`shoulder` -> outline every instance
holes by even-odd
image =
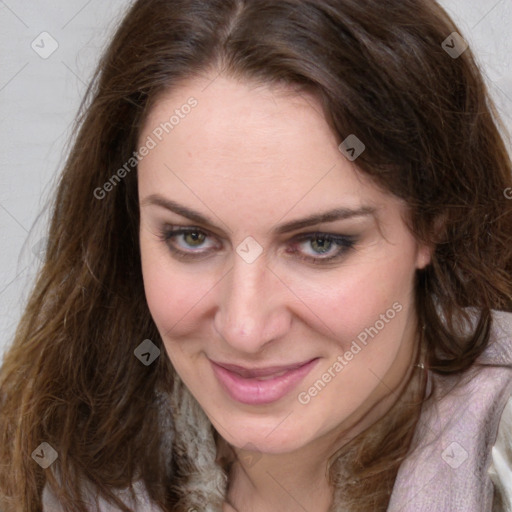
[[[504,512],[512,510],[512,395],[509,394],[501,415],[495,442],[492,448],[492,461],[488,471],[495,490],[493,512]],[[483,356],[484,362],[489,362],[506,366],[512,365],[512,313],[499,311],[494,311],[491,338],[488,348]]]
[[[400,466],[388,511],[411,510],[419,511],[444,510],[490,510],[497,488],[512,493],[512,401],[512,314],[493,310],[489,341],[485,350],[472,367],[463,374],[443,375],[428,371],[429,382],[434,385],[429,400],[425,402],[415,434],[415,447]],[[511,512],[510,508],[496,509],[492,512]],[[494,481],[488,472],[493,463]]]
[[[501,417],[496,441],[492,449],[492,463],[489,469],[489,475],[495,488],[496,498],[496,506],[492,512],[503,512],[512,510],[512,395],[508,400]]]

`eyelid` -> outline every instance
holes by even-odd
[[[334,263],[342,259],[347,252],[353,249],[358,237],[351,235],[346,235],[323,231],[310,231],[293,236],[288,239],[288,243],[291,242],[296,245],[304,241],[325,238],[339,247],[333,256],[327,257],[304,256],[302,252],[295,250],[291,252],[294,254],[299,253],[298,259],[308,262],[315,265],[326,265],[330,263]],[[167,244],[170,250],[177,259],[194,261],[198,261],[208,257],[216,249],[212,249],[201,251],[184,251],[175,247],[170,244],[171,239],[181,235],[185,235],[193,232],[200,233],[211,238],[209,230],[193,226],[175,226],[168,226],[161,231],[160,239]],[[214,234],[213,237],[217,238]]]
[[[168,227],[161,231],[161,238],[168,243],[171,239],[181,235],[185,235],[191,233],[197,233],[204,234],[208,238],[219,238],[208,230],[194,226],[171,226],[173,227]]]
[[[315,236],[319,237],[323,236],[327,236],[333,239],[342,239],[356,242],[357,238],[355,235],[337,233],[328,230],[314,229],[315,230],[306,231],[288,236],[286,240],[289,242],[292,241],[299,241],[305,239],[311,238]],[[221,238],[210,230],[209,229],[200,227],[196,225],[177,225],[165,224],[160,231],[163,236],[173,234],[181,234],[193,232],[198,232],[206,235],[211,238]]]

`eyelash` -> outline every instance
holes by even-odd
[[[339,249],[333,257],[322,258],[299,256],[299,259],[318,265],[327,264],[339,260],[346,255],[347,252],[354,248],[356,241],[355,237],[351,236],[319,232],[315,232],[297,236],[294,240],[294,245],[298,244],[305,241],[309,241],[321,239],[328,243],[332,243],[338,245]],[[159,235],[159,239],[167,245],[169,249],[177,258],[185,261],[202,259],[202,256],[211,251],[204,251],[196,254],[176,249],[170,242],[178,236],[195,233],[201,235],[209,236],[206,232],[198,228],[190,227],[192,228],[180,228],[172,230],[165,230]],[[294,249],[293,254],[299,252]]]

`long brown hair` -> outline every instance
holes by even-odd
[[[367,146],[357,161],[359,169],[409,205],[411,230],[417,238],[435,247],[432,264],[417,274],[416,305],[432,371],[450,373],[466,371],[488,344],[493,309],[512,311],[512,203],[503,193],[511,184],[511,163],[499,129],[501,124],[470,48],[454,59],[441,45],[458,28],[434,0],[138,0],[133,3],[102,58],[77,118],[76,136],[54,197],[46,257],[0,372],[0,507],[6,512],[40,511],[42,490],[46,479],[67,508],[86,512],[80,501],[80,478],[89,481],[126,511],[111,493],[114,488],[128,486],[137,476],[143,480],[151,498],[165,510],[179,510],[179,471],[162,454],[161,403],[158,392],[170,388],[174,373],[167,356],[146,367],[132,353],[145,338],[165,350],[145,300],[138,241],[139,217],[136,166],[99,200],[97,191],[133,156],[142,124],[158,96],[190,78],[211,71],[267,84],[292,85],[315,94],[321,100],[327,120],[341,142],[353,133]],[[354,510],[385,510],[397,468],[407,451],[405,440],[414,428],[418,411],[393,408],[379,427],[363,434],[353,442],[359,457],[352,470],[358,485],[346,490]],[[49,470],[42,470],[30,457],[40,442],[49,442],[60,454]],[[461,336],[459,326],[468,319],[468,311],[476,312],[476,323],[470,335]],[[376,442],[387,434],[387,443]]]

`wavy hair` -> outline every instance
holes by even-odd
[[[416,274],[416,306],[431,372],[464,373],[488,345],[493,309],[512,311],[512,202],[504,197],[504,190],[512,186],[511,163],[504,140],[504,130],[470,48],[454,59],[441,45],[458,27],[434,0],[137,0],[131,5],[101,59],[76,120],[76,133],[54,197],[45,258],[0,371],[0,506],[4,512],[35,512],[41,509],[41,491],[47,480],[67,510],[86,512],[80,482],[88,481],[123,511],[129,510],[112,493],[141,477],[152,500],[166,510],[181,512],[180,491],[186,483],[186,454],[175,458],[171,465],[162,453],[163,432],[161,394],[171,390],[175,375],[167,356],[146,368],[132,353],[145,338],[165,350],[146,303],[141,271],[136,167],[100,200],[96,193],[136,152],[140,130],[152,106],[162,94],[192,78],[211,72],[271,85],[289,85],[314,94],[321,101],[327,121],[340,142],[353,133],[367,145],[357,162],[359,170],[388,192],[404,200],[409,208],[408,224],[417,239],[434,247],[431,265]],[[406,389],[415,407],[396,404],[383,419],[350,442],[349,474],[359,485],[342,488],[350,511],[386,510],[397,469],[405,455],[418,415],[424,384],[415,375]],[[30,455],[43,440],[55,447],[60,457],[47,471],[39,468]],[[468,321],[469,309],[477,314],[471,331],[461,334],[460,326]],[[330,478],[338,492],[344,485],[332,464]]]

